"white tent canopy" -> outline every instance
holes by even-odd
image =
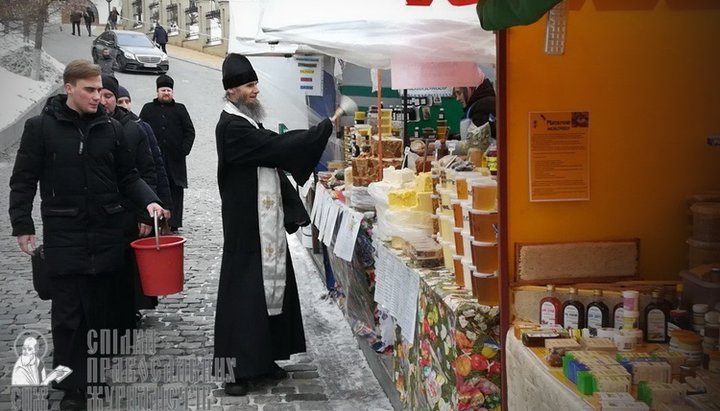
[[[434,62],[467,62],[495,64],[495,35],[481,29],[474,5],[464,6],[453,6],[446,0],[434,0],[430,6],[407,6],[404,0],[266,0],[230,0],[231,12],[235,33],[231,33],[230,51],[242,53],[247,44],[261,42],[280,42],[273,46],[261,46],[269,49],[297,52],[297,45],[303,45],[301,52],[317,51],[363,67],[390,68],[393,61],[411,64]]]

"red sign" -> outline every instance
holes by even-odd
[[[406,5],[411,6],[430,6],[434,0],[406,0]],[[476,4],[477,0],[447,0],[451,5],[456,6],[465,6],[472,5]]]

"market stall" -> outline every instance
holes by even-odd
[[[719,400],[710,394],[717,383],[712,359],[717,357],[717,301],[720,285],[711,268],[720,262],[717,192],[720,187],[720,164],[714,136],[720,128],[714,113],[720,105],[720,95],[710,91],[720,86],[710,67],[720,62],[720,52],[708,48],[708,40],[720,34],[716,24],[720,10],[715,2],[659,0],[630,2],[596,1],[566,1],[537,24],[503,30],[498,38],[500,224],[504,229],[500,237],[503,297],[512,304],[501,304],[506,352],[508,406],[512,409],[536,409],[540,403],[550,409],[601,409],[601,392],[625,393],[604,398],[620,409],[713,409]],[[548,315],[560,314],[554,322],[589,320],[588,307],[597,288],[605,290],[600,299],[610,311],[610,322],[590,344],[603,344],[613,353],[602,371],[584,363],[600,390],[582,388],[564,372],[564,361],[577,360],[574,353],[592,351],[572,332],[554,340],[541,340],[541,348],[526,347],[513,332],[512,321],[530,330]],[[639,299],[622,310],[619,325],[612,314],[624,291],[637,293]],[[642,353],[657,342],[656,352],[680,353],[685,371],[674,367],[666,357]],[[617,241],[637,244],[634,264],[612,265],[633,250],[608,243]],[[547,283],[562,289],[552,304],[542,305]],[[663,372],[642,374],[647,362]],[[536,245],[543,253],[523,252],[527,244]],[[610,250],[602,260],[592,260],[604,250]],[[697,377],[709,389],[698,388]],[[575,321],[570,328],[586,328]]]

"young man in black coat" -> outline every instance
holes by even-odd
[[[191,119],[184,105],[175,101],[173,97],[174,80],[166,75],[161,75],[156,79],[157,91],[157,97],[151,102],[145,104],[140,113],[140,118],[151,126],[161,149],[168,177],[173,204],[169,224],[172,231],[177,231],[182,225],[184,189],[188,187],[186,157],[190,154],[195,138],[195,130]]]
[[[26,121],[10,182],[9,211],[13,234],[23,252],[33,255],[36,245],[32,208],[39,181],[45,260],[53,283],[51,317],[51,328],[54,347],[53,366],[66,365],[74,371],[56,386],[65,392],[60,409],[81,409],[85,406],[88,380],[89,341],[97,341],[102,329],[118,329],[113,304],[118,276],[122,275],[125,245],[124,231],[128,210],[123,205],[126,197],[145,209],[149,215],[165,213],[157,197],[139,176],[125,147],[122,126],[107,116],[99,101],[102,82],[99,67],[87,61],[75,60],[67,64],[63,77],[65,93],[49,98],[41,114]],[[108,354],[96,351],[93,355]]]

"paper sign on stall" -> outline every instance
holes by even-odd
[[[319,231],[319,235],[318,239],[321,241],[324,239],[326,227],[328,222],[330,212],[332,205],[333,200],[329,195],[325,194],[323,197],[322,212],[320,216],[320,219],[317,226]]]
[[[331,201],[330,206],[327,223],[325,226],[325,233],[324,237],[323,242],[326,246],[330,246],[332,242],[337,220],[341,212],[341,208],[335,201]]]
[[[589,112],[531,112],[529,118],[529,177],[530,201],[574,201],[590,199],[589,138]]]
[[[316,184],[313,203],[310,216],[311,223],[315,223],[318,210],[320,203],[320,198],[322,194],[321,194],[324,190],[321,184],[319,182]]]
[[[414,341],[414,335],[419,286],[419,276],[417,272],[409,267],[395,255],[383,246],[377,247],[378,255],[375,270],[376,278],[375,301],[383,305],[396,320],[401,329],[402,336],[408,341]]]
[[[337,236],[333,252],[340,258],[346,261],[350,262],[352,258],[355,244],[363,216],[362,214],[354,211],[349,208],[345,207],[343,211],[341,223]]]

